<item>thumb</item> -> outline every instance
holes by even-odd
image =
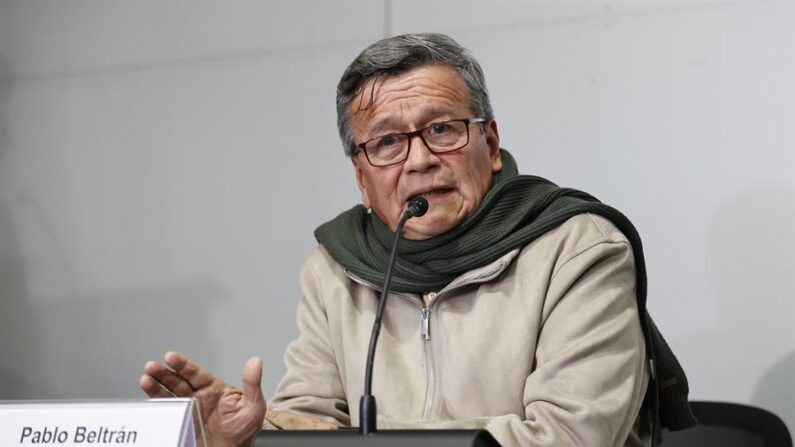
[[[259,357],[252,357],[245,363],[242,374],[242,382],[243,400],[247,402],[254,402],[260,400],[264,400],[261,390],[261,383],[263,366],[262,361]]]

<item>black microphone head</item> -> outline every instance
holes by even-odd
[[[424,215],[428,211],[429,205],[427,199],[421,196],[417,196],[410,199],[408,207],[408,211],[410,212],[412,217],[420,217]]]

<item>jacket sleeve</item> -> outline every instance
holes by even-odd
[[[302,292],[302,297],[297,309],[298,338],[290,343],[285,353],[286,374],[281,380],[269,405],[269,411],[286,412],[312,417],[339,426],[350,426],[348,407],[330,339],[327,315],[321,299],[318,282],[309,264],[305,263],[301,270],[300,281]],[[266,423],[265,428],[274,428]],[[299,426],[282,428],[303,428]]]
[[[635,267],[631,246],[625,241],[599,240],[558,261],[549,282],[535,354],[536,364],[526,380],[523,396],[526,414],[476,418],[467,420],[406,422],[384,420],[379,424],[383,428],[471,428],[486,429],[504,446],[620,446],[634,444],[627,441],[642,403],[647,382],[644,341],[639,321],[635,290]]]

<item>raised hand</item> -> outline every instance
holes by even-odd
[[[266,410],[266,402],[261,390],[262,361],[254,356],[245,363],[242,374],[243,390],[239,389],[217,378],[183,355],[173,352],[167,352],[164,364],[151,361],[145,364],[144,372],[139,381],[139,386],[150,398],[179,397],[194,397],[198,402],[201,415],[210,445],[215,446],[249,446],[263,423]]]

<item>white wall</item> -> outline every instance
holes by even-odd
[[[350,165],[342,155],[335,128],[334,93],[341,72],[365,45],[387,34],[429,30],[449,33],[474,52],[484,66],[505,147],[514,152],[523,171],[589,191],[626,212],[643,234],[649,271],[649,307],[689,373],[693,398],[750,402],[778,412],[795,429],[795,248],[795,2],[444,2],[224,2],[42,1],[0,0],[0,398],[139,397],[136,384],[143,362],[169,349],[181,350],[236,384],[244,358],[260,354],[266,361],[265,392],[271,391],[283,371],[281,353],[296,332],[293,321],[299,264],[314,245],[313,228],[359,200]]]

